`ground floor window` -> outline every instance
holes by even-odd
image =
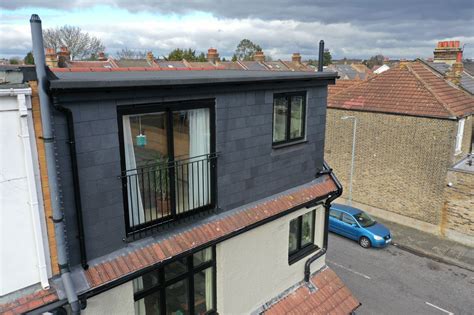
[[[297,261],[311,252],[317,249],[317,247],[314,243],[315,227],[315,209],[314,211],[309,212],[290,221],[289,244],[289,264],[293,263]]]
[[[215,284],[215,247],[210,247],[181,259],[176,260],[133,280],[135,307],[135,314],[171,314],[175,315],[196,314],[212,314],[216,313]]]

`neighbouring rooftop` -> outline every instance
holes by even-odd
[[[395,67],[365,81],[346,83],[342,80],[338,80],[335,87],[329,88],[328,107],[332,108],[398,114],[416,116],[455,119],[473,114],[474,110],[474,99],[472,95],[450,82],[442,75],[424,62],[419,60],[414,62],[405,62]]]

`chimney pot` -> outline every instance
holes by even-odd
[[[105,53],[103,52],[99,52],[98,55],[98,60],[101,61],[105,61],[108,59],[105,57]]]
[[[263,62],[265,61],[265,57],[264,52],[260,50],[261,51],[256,51],[253,57],[253,60],[256,61]]]
[[[47,66],[53,68],[57,68],[58,66],[58,58],[56,52],[54,48],[46,48],[45,58],[45,62]]]
[[[208,51],[207,56],[207,60],[212,63],[215,64],[219,61],[219,55],[216,48],[209,48]]]
[[[154,56],[152,52],[150,51],[149,52],[148,51],[146,55],[146,59],[149,63],[153,63],[154,61]]]
[[[293,53],[292,57],[292,61],[297,63],[301,63],[301,57],[300,53]]]

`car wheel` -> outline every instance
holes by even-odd
[[[359,239],[359,243],[361,247],[365,248],[369,248],[371,247],[371,243],[369,239],[367,237],[363,236]]]

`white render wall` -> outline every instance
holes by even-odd
[[[88,299],[87,302],[87,306],[85,310],[80,313],[87,315],[119,314],[122,315],[134,315],[134,301],[133,282],[129,281],[124,284],[107,291],[101,294]]]
[[[46,228],[44,224],[44,215],[38,181],[38,169],[31,114],[31,103],[29,95],[25,95],[23,104],[26,105],[23,118],[20,117],[19,105],[23,96],[19,97],[15,95],[10,96],[3,94],[0,98],[0,296],[43,281],[43,287],[47,286],[48,269],[47,264],[48,259],[47,246]],[[26,133],[29,137],[21,137]],[[32,201],[32,196],[37,197]]]
[[[310,254],[292,265],[288,264],[289,223],[293,219],[313,209],[303,208],[293,213],[237,236],[217,245],[216,249],[217,271],[217,309],[220,314],[232,315],[249,314],[264,304],[304,278],[304,267],[306,260],[314,254]],[[324,231],[324,206],[318,206],[316,211],[315,238],[315,244],[322,248]],[[325,263],[325,254],[311,265],[311,273],[323,267]]]

